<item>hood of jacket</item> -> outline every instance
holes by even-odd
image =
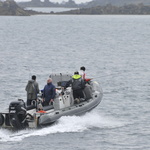
[[[34,83],[36,81],[34,80],[29,80],[28,83]]]
[[[81,75],[76,74],[72,76],[73,79],[77,79],[81,78]]]

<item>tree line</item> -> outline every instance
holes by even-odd
[[[150,14],[150,6],[144,6],[142,3],[137,5],[132,4],[121,6],[114,6],[110,4],[108,4],[105,6],[99,6],[88,8],[84,8],[73,10],[61,12],[56,13],[58,14],[89,14],[93,15],[95,14],[99,15],[106,14],[128,14],[132,15],[137,14],[142,15],[146,15]]]

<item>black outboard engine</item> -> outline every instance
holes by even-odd
[[[11,126],[15,129],[22,129],[26,127],[27,125],[27,123],[25,119],[26,117],[26,109],[24,101],[19,99],[18,101],[11,102],[9,106],[9,114],[10,122]]]
[[[0,126],[2,126],[4,122],[4,117],[1,113],[0,115]]]

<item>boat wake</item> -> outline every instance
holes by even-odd
[[[27,138],[33,136],[44,136],[50,134],[61,133],[65,133],[70,132],[68,133],[75,132],[83,132],[83,131],[95,128],[101,128],[105,129],[106,128],[115,128],[125,126],[127,123],[120,121],[115,120],[117,119],[112,118],[108,118],[99,114],[95,111],[91,111],[90,113],[86,113],[85,115],[81,116],[65,116],[59,119],[58,122],[57,122],[51,126],[40,129],[27,129],[16,132],[13,132],[6,129],[0,129],[0,142],[10,142],[21,141],[25,138]]]

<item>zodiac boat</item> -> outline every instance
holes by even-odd
[[[0,112],[0,127],[3,128],[11,128],[17,130],[23,129],[26,128],[34,128],[43,127],[51,124],[58,120],[60,117],[65,116],[82,115],[96,107],[101,101],[102,99],[103,93],[99,83],[95,81],[93,80],[95,79],[86,79],[86,85],[83,91],[85,96],[85,100],[78,102],[80,103],[74,103],[74,100],[71,86],[62,92],[62,88],[65,84],[67,81],[71,79],[71,75],[69,74],[64,74],[61,73],[57,74],[51,74],[50,77],[51,77],[56,88],[56,94],[53,105],[42,107],[41,103],[42,97],[41,99],[41,94],[38,95],[38,100],[32,105],[27,107],[24,101],[20,99],[18,101],[14,101],[10,103],[9,108],[7,108],[5,112]],[[42,111],[39,111],[39,108],[42,108]]]

